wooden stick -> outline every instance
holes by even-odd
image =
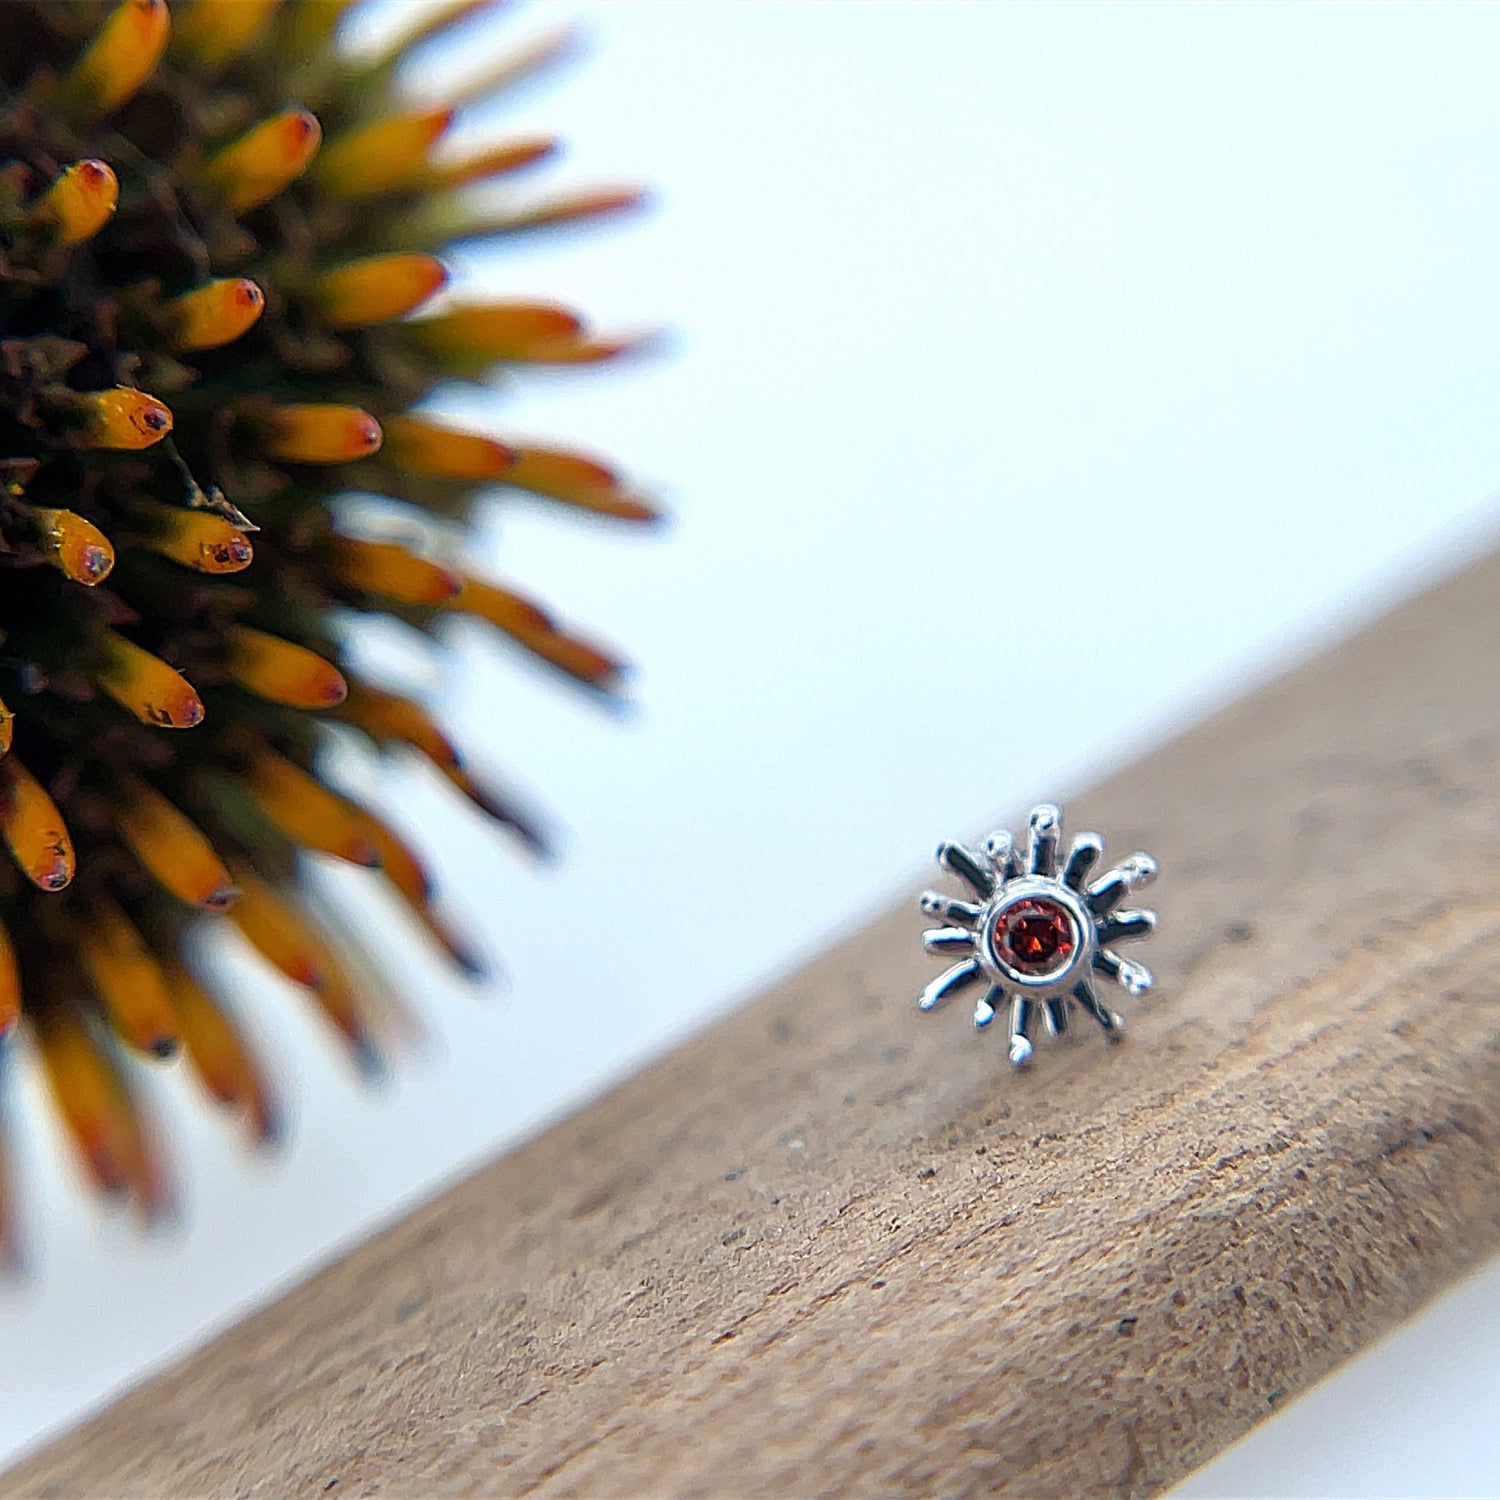
[[[923,918],[908,904],[581,1112],[436,1200],[9,1475],[4,1494],[354,1495],[359,1494],[1145,1494],[1171,1484],[1413,1309],[1500,1239],[1500,563],[1489,561],[1213,718],[1069,806],[1070,826],[1104,828],[1115,854],[1146,846],[1161,860],[1155,994],[1128,1011],[1131,1040],[1045,1045],[1031,1074],[1010,1074],[1002,1036],[974,1035],[964,1013],[916,1014],[913,998],[934,970],[916,942]]]

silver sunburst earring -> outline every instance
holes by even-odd
[[[1137,997],[1154,982],[1149,970],[1112,952],[1112,944],[1148,936],[1158,923],[1155,911],[1124,909],[1121,904],[1131,891],[1153,880],[1158,867],[1148,853],[1135,853],[1090,884],[1087,879],[1103,854],[1103,840],[1093,832],[1076,836],[1058,873],[1063,815],[1056,806],[1042,803],[1031,811],[1024,859],[1008,831],[992,833],[977,853],[957,843],[943,843],[936,852],[939,864],[969,887],[977,901],[958,900],[930,890],[920,898],[923,912],[950,925],[926,930],[923,941],[929,953],[961,960],[927,986],[918,1007],[927,1012],[971,985],[988,982],[973,1014],[976,1028],[986,1028],[1009,997],[1010,1061],[1020,1068],[1033,1054],[1032,1034],[1040,1012],[1054,1037],[1066,1031],[1073,1005],[1092,1016],[1112,1042],[1120,1037],[1124,1023],[1097,995],[1092,975],[1102,975]]]

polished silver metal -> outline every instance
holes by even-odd
[[[1061,861],[1062,813],[1050,803],[1032,809],[1023,850],[1006,830],[993,832],[977,850],[946,842],[937,849],[938,864],[967,885],[973,901],[929,890],[921,897],[922,912],[946,924],[923,933],[928,952],[960,960],[926,986],[917,1005],[930,1012],[959,992],[985,980],[987,986],[975,1005],[974,1026],[984,1030],[1008,1005],[1010,1062],[1019,1068],[1030,1063],[1039,1019],[1053,1037],[1066,1033],[1074,1007],[1092,1017],[1112,1042],[1121,1038],[1124,1022],[1099,999],[1092,977],[1099,974],[1138,998],[1154,983],[1150,970],[1115,953],[1112,945],[1148,937],[1158,924],[1155,911],[1125,908],[1126,897],[1155,878],[1158,866],[1147,853],[1135,853],[1089,884],[1088,877],[1103,856],[1103,840],[1095,833],[1078,834]]]

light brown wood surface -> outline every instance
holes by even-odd
[[[1132,1034],[1112,1049],[1090,1027],[1013,1076],[1001,1034],[974,1034],[965,1005],[919,1017],[912,998],[936,967],[919,949],[920,914],[906,904],[585,1110],[446,1194],[8,1476],[4,1495],[544,1495],[1143,1494],[1179,1479],[1500,1243],[1500,571],[1493,559],[1181,737],[1068,807],[1070,827],[1100,827],[1116,855],[1147,847],[1160,859],[1162,930],[1146,949],[1160,985],[1148,1002],[1117,999]]]

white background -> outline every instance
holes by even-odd
[[[537,873],[425,783],[386,779],[400,819],[432,840],[454,911],[502,952],[510,977],[475,1000],[404,943],[387,947],[393,979],[419,992],[431,1034],[384,1090],[363,1093],[280,989],[246,982],[295,1107],[287,1150],[246,1161],[226,1127],[203,1127],[180,1078],[161,1093],[186,1183],[184,1222],[149,1241],[72,1196],[35,1125],[22,1140],[37,1256],[32,1280],[0,1294],[0,1452],[14,1450],[670,1041],[916,882],[934,838],[1079,784],[1490,540],[1500,468],[1500,12],[1492,8],[670,5],[613,1],[523,9],[509,34],[579,16],[596,43],[586,66],[463,123],[475,135],[558,127],[575,143],[566,180],[649,177],[662,195],[656,216],[582,239],[462,258],[473,284],[577,300],[613,326],[669,321],[679,336],[673,359],[618,375],[520,382],[500,410],[506,431],[566,436],[618,457],[661,489],[678,518],[669,536],[638,539],[531,504],[489,519],[478,544],[485,561],[619,639],[642,664],[636,713],[616,720],[480,642],[432,679],[466,745],[550,806],[571,831],[561,866]],[[1500,1490],[1500,1277],[1492,1274],[1402,1336],[1426,1342],[1368,1356],[1194,1482],[1192,1493],[1449,1494]],[[1053,693],[1018,714],[1014,659],[992,643],[1031,613],[1045,615]],[[497,33],[486,28],[434,65],[462,69]]]

